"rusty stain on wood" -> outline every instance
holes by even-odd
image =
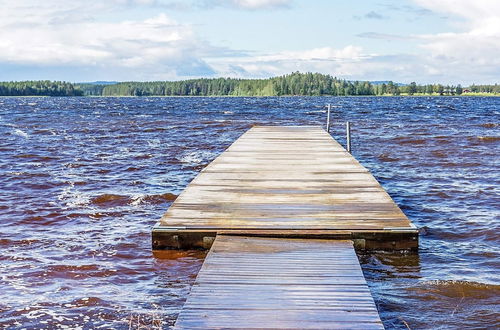
[[[218,235],[200,271],[184,306],[175,324],[176,329],[233,329],[237,328],[307,329],[383,329],[375,304],[366,283],[351,241],[306,239],[293,239]]]
[[[418,231],[371,174],[322,128],[311,126],[290,127],[274,126],[255,126],[244,134],[201,172],[175,201],[153,230],[153,249],[184,248],[209,248],[216,234],[285,237],[291,237],[365,240],[356,246],[369,249],[416,249],[418,245]]]

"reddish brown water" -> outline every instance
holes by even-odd
[[[192,178],[231,143],[254,124],[301,125],[323,125],[325,117],[322,106],[327,103],[335,104],[334,123],[353,121],[353,153],[377,178],[415,224],[422,229],[420,253],[416,254],[380,253],[360,255],[362,266],[386,327],[403,329],[500,328],[499,236],[499,148],[500,98],[331,98],[295,97],[291,98],[0,98],[0,219],[2,227],[0,238],[0,328],[70,328],[167,328],[172,325],[203,260],[204,251],[168,252],[158,259],[151,255],[150,229]],[[333,125],[332,134],[344,144],[343,126]]]

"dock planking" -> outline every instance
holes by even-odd
[[[209,248],[217,234],[291,238],[352,239],[358,249],[418,249],[418,231],[371,174],[322,128],[313,126],[256,126],[247,131],[224,152],[206,167],[187,187],[153,229],[153,250],[172,248]]]
[[[239,329],[383,329],[376,307],[365,280],[351,241],[331,240],[249,237],[218,235],[199,273],[183,308],[179,315],[175,325],[175,329]]]

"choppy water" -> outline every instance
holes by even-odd
[[[403,329],[488,328],[500,328],[499,223],[500,207],[499,190],[500,98],[362,98],[293,97],[289,98],[0,98],[0,327],[64,328],[108,328],[165,327],[172,325],[203,260],[204,252],[169,252],[161,260],[151,256],[150,229],[176,197],[196,174],[252,125],[322,125],[325,117],[322,106],[329,102],[335,105],[333,119],[335,123],[353,121],[353,153],[377,178],[416,225],[422,229],[420,254],[380,253],[361,255],[362,266],[386,327]],[[343,126],[333,125],[332,134],[344,143]]]

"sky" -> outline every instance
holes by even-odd
[[[447,84],[500,83],[500,0],[205,0],[0,0],[0,81],[49,79],[75,82],[94,81],[133,81],[179,80],[206,77],[264,78],[295,72],[318,72],[350,80],[391,80],[403,83],[442,83]]]

